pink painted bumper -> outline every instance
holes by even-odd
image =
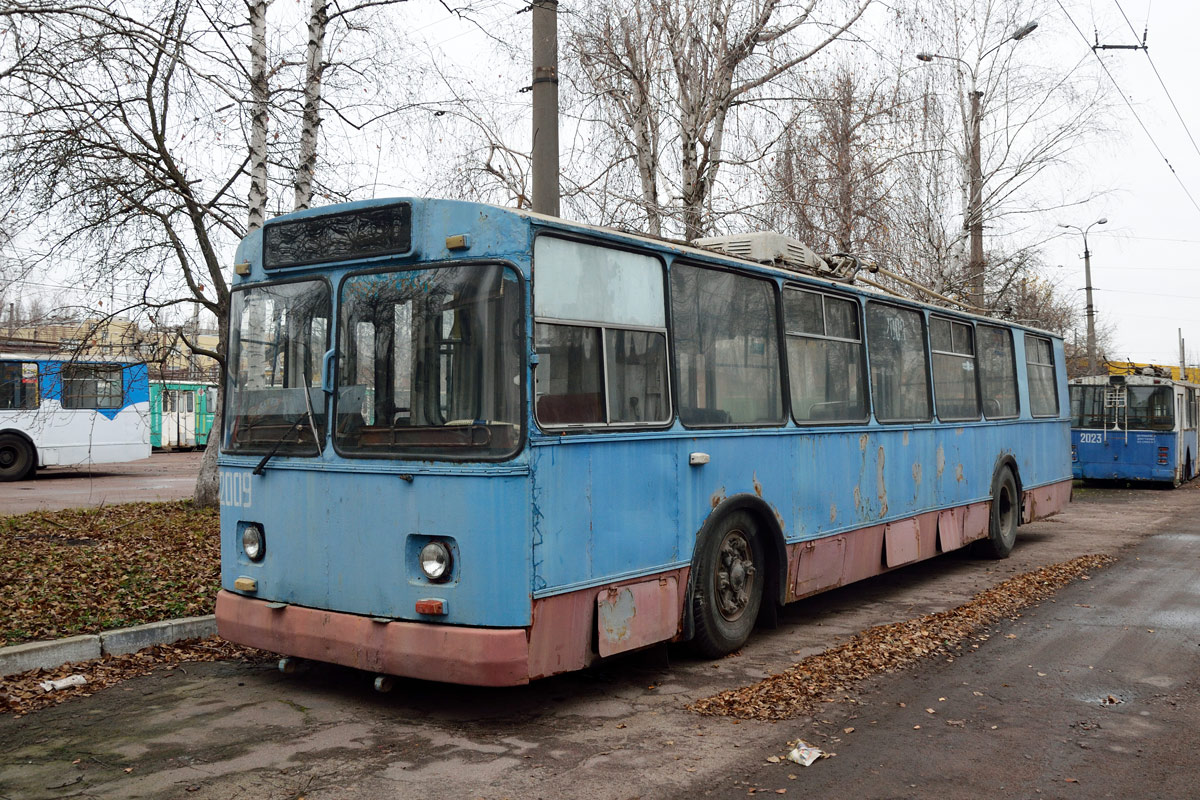
[[[229,641],[291,656],[344,665],[376,673],[472,685],[495,686],[526,684],[529,680],[529,650],[526,629],[488,629],[402,621],[376,622],[364,616],[289,605],[270,609],[267,602],[222,590],[217,596],[216,617],[219,635]]]

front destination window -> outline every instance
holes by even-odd
[[[340,293],[339,383],[336,410],[335,443],[338,451],[349,455],[454,459],[505,458],[516,452],[521,439],[522,351],[523,332],[519,281],[515,271],[498,265],[474,265],[432,269],[377,272],[352,276],[343,283]]]
[[[227,423],[229,428],[228,451],[240,453],[275,453],[291,455],[312,456],[320,454],[327,412],[325,394],[321,389],[322,359],[329,347],[331,293],[325,281],[302,281],[234,291],[232,302]]]

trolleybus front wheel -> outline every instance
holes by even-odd
[[[0,435],[0,481],[12,481],[24,479],[33,473],[35,461],[33,448],[21,437],[10,434]]]
[[[988,536],[975,543],[974,550],[977,555],[997,559],[1008,558],[1015,544],[1020,515],[1020,499],[1016,480],[1010,467],[1004,466],[997,473],[993,483]]]
[[[703,655],[715,658],[737,650],[746,642],[754,626],[762,601],[765,560],[762,546],[753,517],[745,511],[736,511],[729,514],[703,537],[695,564],[696,573],[693,594],[694,646]]]

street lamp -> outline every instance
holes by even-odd
[[[1059,223],[1058,227],[1072,229],[1080,232],[1083,238],[1084,249],[1087,337],[1088,375],[1096,374],[1095,339],[1094,310],[1090,272],[1090,253],[1087,242],[1087,232],[1094,226],[1108,223],[1105,217],[1101,218],[1083,228],[1065,223]]]
[[[964,220],[964,227],[970,232],[970,254],[968,267],[971,302],[978,307],[983,307],[985,283],[983,248],[982,190],[983,184],[980,137],[982,111],[981,106],[982,93],[976,89],[977,76],[974,68],[960,57],[926,52],[916,54],[917,59],[923,62],[931,62],[936,59],[956,61],[965,68],[970,77],[970,89],[968,96],[970,101],[969,140],[969,194],[967,214]],[[980,54],[979,62],[1009,42],[1017,42],[1029,35],[1038,27],[1038,21],[1030,21],[1013,32],[1001,42]]]

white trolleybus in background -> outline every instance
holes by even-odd
[[[76,466],[138,460],[150,456],[148,371],[145,364],[107,360],[16,352],[0,352],[0,482],[32,478],[37,468],[49,466]]]

